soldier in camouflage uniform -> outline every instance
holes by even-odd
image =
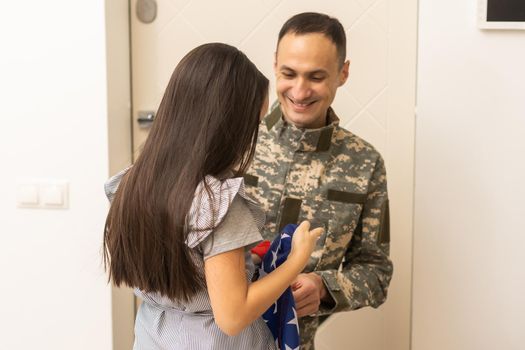
[[[300,318],[301,349],[313,349],[315,332],[322,321],[335,312],[354,310],[367,306],[377,307],[385,301],[393,270],[389,255],[389,212],[385,166],[381,155],[367,142],[339,126],[339,119],[331,107],[337,88],[346,82],[350,62],[345,60],[346,41],[343,27],[336,19],[317,13],[305,13],[294,16],[286,22],[279,34],[275,65],[278,101],[260,125],[256,155],[249,172],[245,177],[248,192],[260,201],[267,215],[263,236],[271,241],[286,224],[309,220],[313,226],[323,226],[325,231],[304,272],[292,286],[298,314]]]

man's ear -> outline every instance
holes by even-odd
[[[277,72],[277,52],[274,52],[274,60],[273,64],[274,74],[278,73]]]
[[[348,79],[349,73],[350,60],[348,60],[344,62],[344,63],[340,73],[340,77],[339,86],[342,86],[346,81]]]

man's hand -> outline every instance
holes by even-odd
[[[292,284],[292,293],[295,300],[297,316],[301,317],[317,313],[319,309],[321,301],[326,298],[328,294],[321,277],[314,273],[309,273],[307,274],[301,273]]]

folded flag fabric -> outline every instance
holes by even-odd
[[[264,240],[258,244],[253,248],[251,249],[251,253],[255,254],[259,256],[261,260],[263,259],[265,254],[266,254],[270,247],[270,242],[266,240]]]
[[[274,338],[276,346],[281,350],[286,350],[299,349],[300,343],[298,320],[291,288],[289,287],[269,309],[262,316],[270,330]],[[264,256],[259,272],[259,279],[273,271],[285,261],[290,253],[293,234],[298,225],[292,224],[288,224],[283,229],[280,235],[272,242],[268,251]]]

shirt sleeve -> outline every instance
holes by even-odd
[[[263,239],[258,229],[251,212],[244,200],[240,195],[236,195],[232,202],[224,219],[210,235],[204,240],[200,244],[203,254],[204,260],[216,255],[229,251],[243,247],[250,248]]]
[[[386,173],[383,160],[379,158],[372,176],[366,202],[359,221],[344,259],[341,269],[337,270],[316,271],[323,279],[325,285],[334,302],[320,306],[319,315],[326,315],[336,312],[353,310],[368,306],[376,308],[386,300],[388,287],[393,274],[393,264],[389,257],[390,244],[389,223],[389,211],[386,178]]]

